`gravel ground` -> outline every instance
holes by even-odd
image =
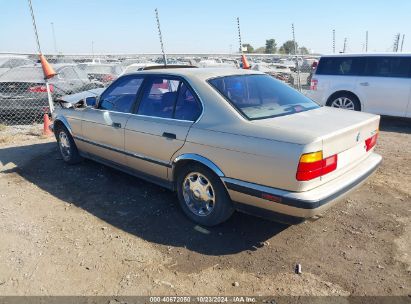
[[[65,165],[59,156],[54,140],[42,138],[39,126],[15,133],[8,128],[0,130],[0,295],[234,295],[409,295],[411,291],[411,174],[411,122],[383,119],[377,151],[384,156],[383,164],[367,183],[327,212],[320,219],[293,226],[288,226],[237,213],[225,224],[211,229],[200,227],[187,220],[179,209],[175,194],[159,187],[90,161],[74,166]],[[302,264],[302,275],[294,274],[295,263]]]

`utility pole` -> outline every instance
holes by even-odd
[[[366,54],[368,51],[368,43],[369,39],[368,41],[369,38],[368,33],[368,29],[366,32],[366,36],[365,49]]]
[[[243,54],[242,41],[241,34],[240,23],[240,19],[241,18],[237,17],[238,34],[239,42],[239,53],[242,54]]]
[[[297,77],[297,87],[300,92],[301,92],[301,84],[300,73],[299,62],[297,54],[298,53],[296,40],[295,37],[295,31],[294,24],[292,24],[292,34],[294,45],[294,53],[296,61]]]
[[[56,54],[58,53],[56,39],[55,31],[54,27],[54,24],[55,23],[51,22],[52,34],[54,49],[54,50]]]
[[[344,39],[343,53],[346,53],[347,47],[347,38]]]
[[[393,52],[398,52],[399,47],[400,33],[399,33],[395,35],[393,48]]]
[[[402,37],[401,48],[401,52],[403,52],[404,41],[405,39],[405,35],[404,33]]]
[[[333,52],[335,55],[336,45],[335,41],[336,37],[336,33],[334,28],[332,32],[333,32],[333,44],[332,42],[333,46]]]
[[[163,57],[164,65],[167,66],[167,58],[166,54],[164,50],[164,46],[163,41],[159,17],[158,10],[156,7],[155,12],[156,20],[157,22],[158,32],[160,43],[162,53]]]

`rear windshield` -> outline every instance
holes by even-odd
[[[269,118],[286,115],[318,108],[317,104],[297,91],[268,75],[236,75],[216,78],[209,80],[209,83],[220,93],[244,116],[250,120]]]
[[[5,73],[0,76],[0,81],[6,81],[11,82],[9,81],[26,82],[43,82],[44,80],[44,76],[43,71],[41,67],[37,67],[32,66],[28,67],[20,67],[14,68]]]

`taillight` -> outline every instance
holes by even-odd
[[[105,74],[104,76],[103,74],[102,81],[104,82],[108,82],[113,81],[115,77],[113,75],[109,74]]]
[[[337,154],[324,159],[322,151],[317,152],[303,154],[300,159],[297,171],[296,179],[299,181],[306,181],[311,180],[318,177],[323,176],[337,169],[337,163],[338,159]]]
[[[47,92],[47,88],[46,85],[39,85],[37,86],[33,86],[28,88],[28,91],[32,93],[45,93]],[[49,83],[50,92],[53,92],[54,90],[54,86],[50,84]]]
[[[318,87],[318,80],[316,79],[311,79],[310,90],[316,91]]]
[[[366,150],[367,152],[373,148],[376,144],[378,136],[378,132],[371,137],[365,140],[365,144]]]

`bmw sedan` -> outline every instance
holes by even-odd
[[[378,135],[380,117],[376,115],[326,107],[321,107],[292,88],[265,74],[255,71],[214,68],[181,68],[147,70],[121,76],[102,92],[98,98],[90,97],[79,106],[58,109],[53,115],[54,121],[53,128],[63,160],[70,164],[78,163],[83,158],[88,158],[165,187],[176,192],[182,209],[189,218],[199,224],[211,226],[224,222],[237,210],[289,223],[297,223],[321,213],[362,183],[375,171],[382,159],[374,150]]]

